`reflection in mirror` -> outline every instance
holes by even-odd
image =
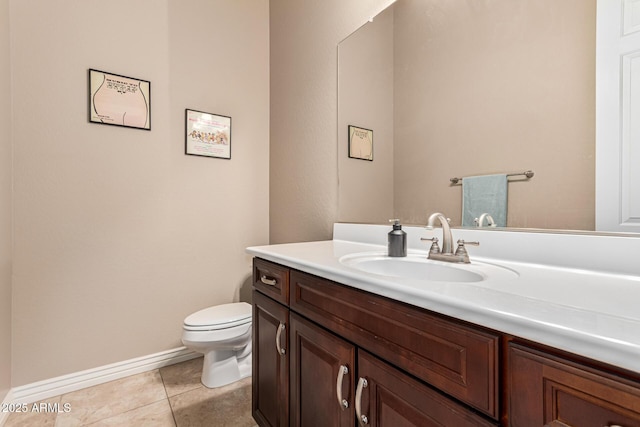
[[[399,0],[339,44],[338,97],[339,221],[379,223],[398,217],[405,224],[425,225],[430,212],[445,212],[455,227],[462,223],[462,185],[452,185],[450,178],[535,170],[535,179],[508,179],[507,226],[525,228],[593,230],[595,225],[595,0]],[[347,128],[351,125],[373,130],[373,162],[367,162],[347,157]]]

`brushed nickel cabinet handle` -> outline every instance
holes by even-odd
[[[349,373],[348,367],[345,365],[341,365],[339,368],[337,377],[336,386],[336,393],[339,405],[342,410],[343,410],[349,407],[349,402],[345,399],[343,399],[342,392],[342,388],[343,384],[344,376]]]
[[[263,275],[262,275],[260,279],[260,281],[264,284],[271,286],[276,286],[277,282],[277,279],[268,277],[269,276]]]
[[[277,331],[275,339],[276,347],[277,350],[280,355],[285,355],[286,351],[286,349],[282,347],[281,346],[280,342],[282,333],[286,328],[285,324],[284,323],[280,323],[280,324]]]
[[[361,401],[363,389],[367,387],[369,382],[364,378],[360,377],[358,382],[355,399],[355,409],[358,422],[360,427],[364,427],[364,425],[368,424],[368,417],[362,414]]]

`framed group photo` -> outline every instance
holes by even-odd
[[[231,117],[203,112],[194,110],[186,109],[185,119],[186,121],[185,127],[186,131],[185,140],[185,154],[190,155],[209,157],[227,159],[231,159]]]

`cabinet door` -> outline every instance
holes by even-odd
[[[291,328],[290,334],[291,352],[290,390],[291,402],[290,426],[300,427],[334,427],[354,425],[353,394],[354,387],[355,349],[352,345],[318,326],[291,312],[290,322]]]
[[[450,426],[463,427],[496,426],[496,424],[485,419],[407,375],[364,351],[358,350],[358,381],[355,406],[360,426],[367,425],[371,427],[423,427]]]
[[[640,427],[640,385],[621,378],[548,355],[539,351],[515,344],[510,344],[509,353],[508,383],[509,391],[509,424],[514,427],[538,427],[542,426],[567,427],[601,427],[605,426]]]
[[[273,427],[288,426],[289,388],[289,363],[287,333],[289,320],[289,309],[254,290],[253,295],[253,334],[252,361],[253,365],[252,392],[252,411],[255,421],[262,427]]]

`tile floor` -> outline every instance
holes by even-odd
[[[11,414],[4,427],[28,426],[47,427],[103,426],[162,427],[254,427],[255,423],[251,416],[251,378],[247,378],[236,383],[215,389],[207,389],[199,382],[203,358],[198,358],[184,362],[47,399],[42,403],[49,404],[49,408],[59,408],[59,412],[32,412]],[[32,403],[27,406],[32,409]]]

